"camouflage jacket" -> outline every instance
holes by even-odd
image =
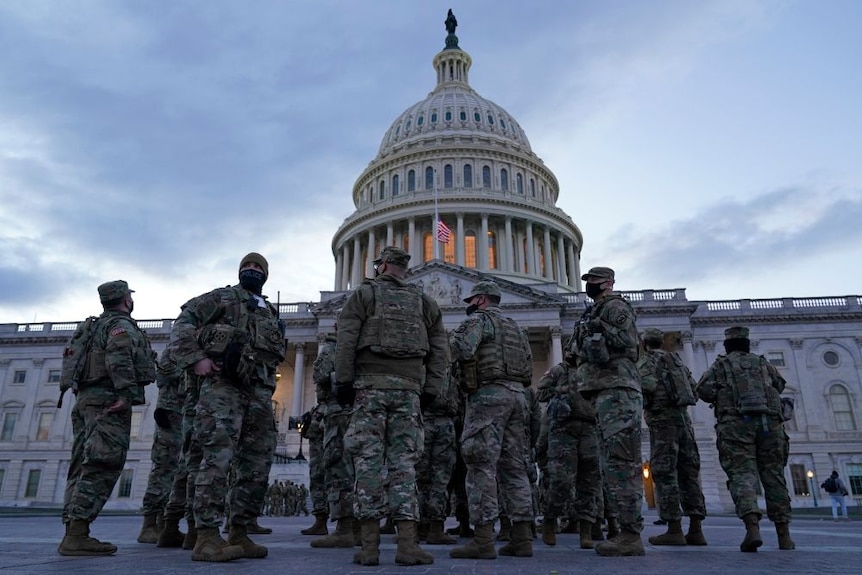
[[[543,376],[538,383],[537,392],[538,402],[549,402],[555,397],[564,400],[570,409],[570,419],[591,422],[596,422],[596,412],[590,401],[586,400],[579,392],[576,380],[576,369],[563,362],[550,368]]]
[[[337,338],[333,335],[327,334],[318,354],[313,363],[313,380],[315,384],[316,397],[318,404],[324,404],[335,400],[333,392],[333,383],[332,378],[335,371],[336,345]]]
[[[360,285],[349,295],[338,318],[337,347],[335,366],[337,382],[354,382],[357,388],[398,389],[421,391],[437,396],[442,391],[448,363],[446,342],[447,336],[439,307],[434,299],[422,293],[421,328],[426,330],[429,349],[425,357],[412,357],[398,358],[378,353],[367,347],[359,350],[359,343],[364,325],[375,313],[375,294],[371,282],[385,283],[390,282],[398,286],[407,285],[403,281],[389,274],[382,274],[376,278]]]
[[[133,406],[144,404],[144,386],[152,383],[156,375],[156,353],[153,351],[146,333],[142,331],[128,313],[114,310],[108,310],[99,316],[94,339],[94,351],[90,353],[99,353],[103,349],[106,378],[87,384],[86,388],[104,388],[109,385],[115,392],[127,398]]]
[[[663,383],[659,381],[659,365],[660,355],[668,353],[660,349],[647,350],[638,362],[637,366],[641,381],[644,403],[645,420],[649,426],[656,424],[685,426],[692,425],[686,406],[671,405],[668,391]]]
[[[185,399],[185,372],[179,369],[177,365],[172,361],[169,347],[158,361],[156,377],[156,382],[159,389],[157,403],[156,407],[178,413],[182,412],[183,406]]]
[[[697,394],[702,401],[712,404],[717,422],[742,417],[738,409],[738,396],[737,383],[726,375],[731,371],[731,365],[737,360],[747,360],[758,367],[760,374],[753,374],[752,377],[759,377],[765,373],[766,399],[771,417],[780,419],[781,407],[780,393],[785,389],[786,382],[775,367],[764,357],[749,353],[734,351],[727,355],[719,355],[710,367],[700,378],[697,388]]]

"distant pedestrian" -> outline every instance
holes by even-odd
[[[849,492],[840,477],[837,471],[833,470],[829,478],[827,478],[820,486],[830,495],[832,506],[833,521],[838,521],[838,508],[840,507],[843,520],[849,521],[847,507],[844,498]]]

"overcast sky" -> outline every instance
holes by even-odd
[[[472,56],[471,87],[507,110],[526,131],[534,151],[560,179],[559,203],[585,234],[581,268],[607,264],[617,269],[618,289],[686,288],[690,300],[862,294],[862,3],[855,0],[697,0],[526,2],[522,0],[229,1],[32,1],[0,2],[0,324],[75,320],[100,311],[95,286],[106,280],[125,278],[135,290],[137,319],[175,318],[183,301],[216,287],[236,283],[237,262],[247,251],[261,251],[271,262],[265,293],[284,302],[315,301],[334,284],[331,236],[352,210],[352,184],[377,152],[383,134],[396,117],[435,87],[432,57],[444,47],[446,9],[456,12],[460,46]]]

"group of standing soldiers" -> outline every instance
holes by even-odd
[[[307,502],[309,493],[305,485],[301,483],[299,484],[289,480],[283,481],[275,480],[268,487],[263,510],[263,515],[270,516],[280,516],[309,515]]]

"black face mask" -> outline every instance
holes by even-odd
[[[240,271],[239,275],[240,285],[245,289],[259,295],[261,294],[262,287],[266,280],[263,272],[253,269],[248,269]]]
[[[478,310],[479,306],[476,304],[470,304],[466,309],[466,314],[469,316],[476,312]]]
[[[602,284],[596,283],[586,283],[585,287],[587,296],[594,300],[598,296],[603,292]]]

